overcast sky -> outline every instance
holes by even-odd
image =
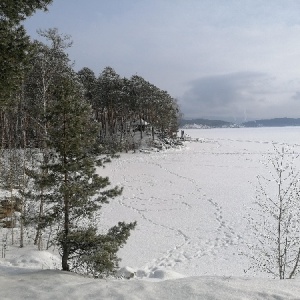
[[[24,23],[31,37],[37,38],[36,30],[57,27],[60,33],[71,35],[74,43],[69,52],[71,59],[75,61],[76,71],[87,66],[98,76],[106,66],[112,66],[119,75],[127,77],[136,74],[141,76],[178,99],[183,113],[186,118],[204,117],[231,120],[246,120],[279,117],[300,117],[300,1],[296,0],[54,0],[47,13],[38,12]]]

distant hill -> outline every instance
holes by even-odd
[[[182,119],[180,123],[180,127],[183,128],[214,128],[231,127],[235,127],[237,126],[233,123],[225,121],[219,120],[198,119],[194,119],[190,120]]]
[[[241,126],[246,127],[276,127],[295,126],[300,126],[300,118],[275,118],[273,119],[266,119],[251,121],[245,122],[241,124]]]
[[[245,122],[238,125],[234,123],[226,121],[220,120],[213,120],[198,118],[200,119],[190,119],[192,120],[182,119],[179,126],[182,128],[221,128],[244,127],[275,127],[296,126],[300,126],[300,118],[279,118],[267,119],[263,119],[252,121]]]

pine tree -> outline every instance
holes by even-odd
[[[31,63],[32,67],[30,71],[26,73],[25,87],[26,103],[25,109],[27,114],[30,115],[31,125],[31,131],[28,135],[31,139],[32,145],[40,149],[39,164],[46,166],[41,169],[41,174],[34,175],[41,178],[40,190],[38,195],[39,201],[39,212],[36,221],[36,235],[34,243],[41,249],[42,231],[44,220],[44,194],[48,192],[44,183],[48,175],[47,165],[49,158],[49,151],[47,142],[48,138],[48,122],[47,117],[48,109],[51,105],[53,96],[53,90],[60,81],[61,77],[69,72],[70,68],[68,55],[64,52],[72,43],[69,36],[59,34],[57,28],[52,28],[44,31],[39,31],[40,36],[46,38],[47,45],[36,41],[34,43],[34,50],[32,54]]]
[[[34,13],[38,9],[42,9],[46,10],[47,5],[53,1],[51,0],[0,0],[0,68],[1,72],[0,83],[0,107],[7,104],[12,97],[12,93],[16,91],[21,83],[24,71],[24,70],[28,65],[28,58],[31,52],[31,43],[21,22]]]
[[[81,82],[83,84],[84,90],[85,99],[90,103],[91,103],[94,110],[97,111],[97,109],[94,104],[95,93],[96,85],[96,77],[93,71],[90,69],[86,67],[84,67],[84,68],[79,71],[78,71],[77,75],[78,75]],[[97,114],[96,117],[97,119]]]
[[[61,251],[62,259],[62,269],[67,271],[72,270],[89,273],[93,272],[94,276],[113,273],[118,265],[117,251],[126,241],[131,230],[135,227],[135,223],[120,223],[109,230],[107,234],[98,234],[96,228],[85,221],[92,218],[94,213],[111,198],[120,195],[122,189],[117,187],[109,189],[109,179],[95,174],[95,163],[102,165],[107,157],[97,160],[100,150],[97,146],[99,129],[92,117],[91,107],[84,100],[83,94],[72,70],[68,76],[63,76],[59,84],[53,90],[53,100],[47,118],[49,126],[49,149],[52,149],[51,158],[47,166],[48,173],[47,178],[41,181],[36,177],[36,183],[46,185],[51,192],[45,200],[47,208],[44,218],[44,225],[57,224],[60,229],[57,238],[57,242]]]

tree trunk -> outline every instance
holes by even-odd
[[[69,246],[68,242],[64,242],[62,248],[63,252],[62,257],[62,270],[65,271],[70,271],[69,264],[68,265],[69,251]]]
[[[64,194],[63,198],[64,202],[64,229],[62,245],[62,252],[63,250],[62,259],[62,269],[65,271],[70,271],[68,262],[70,249],[69,240],[69,221],[70,223],[69,215],[70,209],[69,196],[69,192],[67,188],[68,186],[68,173],[66,170],[64,173]],[[63,163],[66,167],[67,163],[67,155],[65,149],[64,151]],[[64,119],[64,132],[66,132],[66,119]]]
[[[26,184],[26,176],[25,172],[26,164],[26,145],[27,147],[26,138],[26,133],[24,128],[23,130],[23,172],[22,176],[23,181],[22,184],[23,194],[21,200],[21,207],[20,226],[20,248],[23,248],[24,246],[24,222],[25,218],[24,214],[25,210],[24,207],[25,205],[24,192]]]

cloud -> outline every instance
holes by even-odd
[[[235,118],[243,116],[247,113],[251,112],[254,106],[265,101],[264,92],[266,86],[271,80],[266,74],[255,72],[238,72],[228,74],[205,77],[195,80],[190,83],[190,89],[183,95],[181,103],[185,114],[188,117],[194,117],[198,116],[207,117],[214,116],[218,117]]]
[[[107,66],[111,66],[122,76],[128,77],[137,74],[179,99],[185,116],[192,117],[216,116],[222,118],[248,118],[298,116],[300,102],[298,92],[300,85],[300,62],[299,58],[300,46],[299,40],[300,30],[300,2],[296,0],[274,0],[270,3],[264,0],[213,0],[191,0],[187,1],[177,0],[153,0],[149,1],[129,0],[125,3],[118,1],[90,0],[88,5],[81,1],[66,0],[53,2],[49,9],[49,13],[38,13],[24,23],[32,36],[37,28],[58,27],[61,33],[71,34],[74,41],[73,47],[69,50],[70,58],[75,61],[75,68],[90,67],[97,75]]]
[[[198,117],[220,119],[239,122],[257,119],[280,117],[299,117],[300,105],[300,91],[294,88],[296,83],[285,82],[269,75],[269,74],[257,72],[237,72],[227,74],[203,77],[190,82],[189,90],[184,94],[180,101],[181,108],[186,118],[200,118]]]
[[[300,102],[300,91],[299,91],[295,92],[295,93],[292,97],[293,100],[298,102],[299,100]]]

